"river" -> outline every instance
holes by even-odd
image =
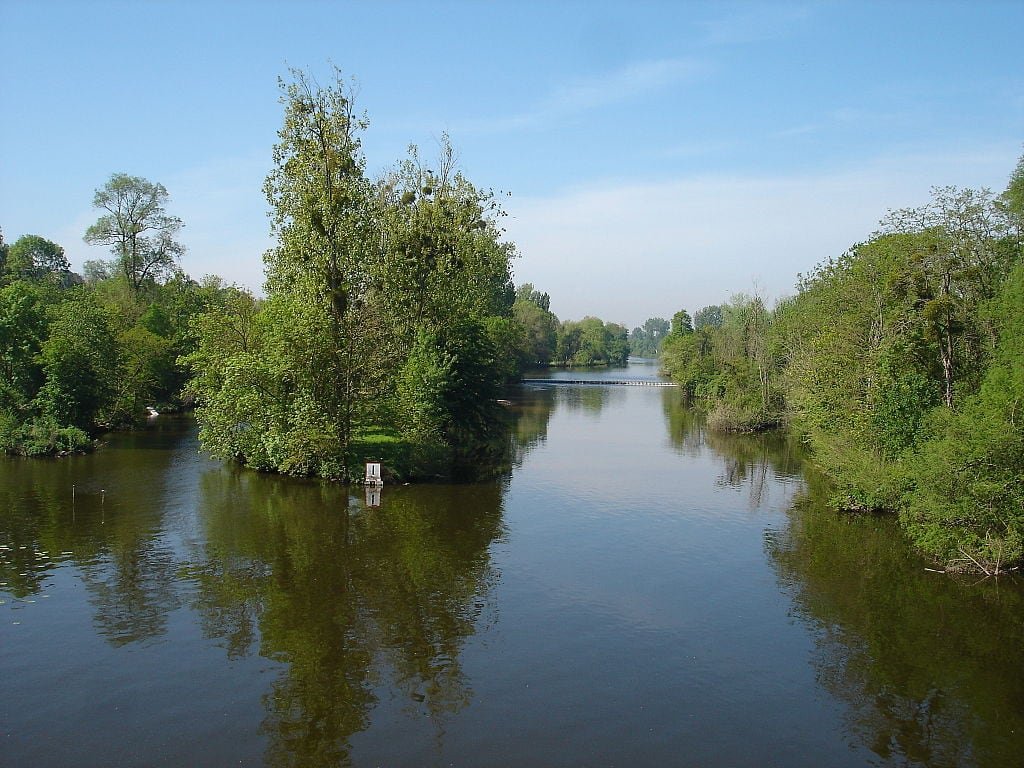
[[[928,572],[888,518],[844,516],[826,509],[827,491],[793,440],[777,435],[734,437],[709,434],[670,389],[538,383],[511,393],[512,470],[497,480],[476,484],[385,486],[379,496],[326,483],[260,475],[202,457],[191,418],[160,417],[145,431],[114,435],[98,453],[58,460],[0,459],[0,766],[702,766],[1008,766],[1021,764],[1024,747],[1024,592],[1019,581],[953,578]],[[656,378],[654,367],[634,362],[628,370],[570,374],[574,378]]]

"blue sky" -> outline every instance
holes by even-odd
[[[168,209],[185,220],[183,268],[195,277],[211,272],[258,290],[262,280],[262,253],[270,244],[261,186],[281,116],[276,80],[293,65],[327,78],[330,61],[358,80],[358,102],[371,121],[363,144],[372,174],[394,164],[413,142],[429,157],[441,132],[449,132],[465,172],[477,185],[505,192],[507,234],[517,245],[516,282],[529,281],[552,295],[552,309],[565,320],[591,314],[633,326],[648,318],[720,302],[736,291],[758,291],[771,299],[791,292],[798,273],[870,236],[887,209],[922,204],[933,185],[1003,188],[1024,146],[1024,2],[760,3],[635,2],[31,2],[0,0],[0,32],[5,50],[0,68],[0,225],[8,242],[31,232],[63,244],[74,266],[106,254],[81,242],[83,232],[96,218],[91,195],[114,171],[162,182],[172,195]]]

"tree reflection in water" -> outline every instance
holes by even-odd
[[[788,433],[775,431],[758,434],[737,434],[716,432],[706,429],[704,418],[685,405],[679,389],[662,389],[662,406],[670,439],[677,453],[696,458],[709,448],[722,462],[722,472],[717,481],[719,485],[732,486],[749,485],[750,507],[754,508],[762,504],[770,478],[798,480],[804,464],[804,451],[798,440]]]
[[[135,451],[132,436],[118,436],[114,449],[70,460],[8,460],[0,464],[0,507],[6,511],[0,519],[0,542],[8,542],[0,560],[0,579],[16,597],[39,594],[52,570],[65,561],[75,564],[88,591],[96,631],[116,646],[152,639],[166,632],[167,616],[181,604],[177,582],[178,562],[173,552],[161,540],[167,477],[173,457],[171,450]],[[162,446],[176,446],[182,438],[181,429],[171,429],[167,435],[139,437]],[[108,460],[123,448],[129,449],[119,464]]]
[[[677,393],[669,390],[663,393],[663,409],[670,438],[676,451],[694,458],[709,448],[723,461],[720,485],[750,485],[752,504],[760,504],[766,473],[800,482],[804,489],[787,511],[788,524],[782,530],[766,529],[765,548],[783,589],[793,597],[796,614],[812,633],[817,649],[814,659],[818,684],[846,706],[845,717],[849,740],[872,751],[883,766],[1001,766],[1019,763],[1024,715],[1024,589],[1020,579],[981,582],[927,572],[891,516],[848,516],[828,509],[829,486],[805,460],[799,442],[784,434],[726,435],[707,432],[700,417],[684,407]]]
[[[827,508],[828,487],[808,471],[808,489],[789,510],[789,527],[766,536],[766,548],[784,588],[792,594],[799,615],[813,629],[818,651],[814,660],[819,684],[848,706],[846,719],[850,737],[868,747],[885,766],[999,766],[1019,763],[1024,721],[1024,623],[1024,595],[1019,582],[977,582],[927,572],[890,517],[842,515]]]
[[[232,656],[257,652],[288,666],[265,698],[267,713],[263,727],[270,740],[267,759],[273,765],[330,765],[346,762],[352,736],[369,725],[368,714],[387,685],[400,693],[409,708],[438,723],[467,705],[472,694],[459,664],[463,643],[476,632],[494,578],[488,549],[501,534],[503,484],[385,488],[381,507],[369,509],[338,486],[292,483],[246,473],[211,472],[203,478],[201,512],[207,540],[191,573],[199,587],[197,604],[207,635],[221,639]]]

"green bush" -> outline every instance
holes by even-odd
[[[50,417],[42,416],[34,418],[21,424],[13,413],[0,413],[0,450],[9,454],[29,456],[41,456],[81,452],[88,450],[92,447],[92,442],[87,434],[79,428],[62,426]]]

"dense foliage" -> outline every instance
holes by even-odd
[[[38,235],[26,235],[1,250],[4,257],[0,262],[0,433],[0,452],[39,455],[83,450],[91,445],[90,436],[98,430],[132,425],[145,418],[147,407],[179,407],[186,371],[176,360],[193,349],[189,323],[223,290],[215,280],[199,285],[168,263],[159,282],[153,272],[133,277],[118,268],[96,268],[88,281],[71,271],[62,247]]]
[[[890,213],[875,236],[801,279],[797,295],[768,311],[757,297],[737,296],[722,306],[699,311],[694,329],[676,326],[664,343],[663,366],[682,386],[686,399],[708,411],[710,426],[725,429],[759,429],[785,420],[806,437],[819,463],[837,483],[837,505],[849,509],[896,509],[917,545],[953,566],[992,569],[1024,561],[1024,425],[1021,415],[1024,390],[1024,160],[1000,198],[983,191],[937,188],[927,206]]]
[[[629,334],[624,326],[614,323],[606,323],[599,318],[588,316],[579,321],[560,321],[549,309],[550,295],[535,290],[533,284],[525,283],[518,289],[512,311],[519,327],[520,340],[518,351],[520,368],[551,366],[624,366],[630,354]]]
[[[642,327],[634,328],[629,335],[630,354],[635,357],[652,358],[658,357],[661,351],[662,344],[670,331],[670,323],[663,318],[656,317],[647,319]]]
[[[512,246],[501,241],[500,211],[492,193],[478,189],[456,169],[453,150],[445,139],[432,170],[414,148],[396,168],[375,181],[367,178],[360,140],[366,122],[356,115],[350,90],[339,76],[329,87],[319,87],[303,72],[293,72],[293,81],[281,84],[284,121],[265,188],[278,245],[266,254],[266,301],[242,294],[196,321],[199,347],[187,360],[195,375],[189,389],[199,403],[200,436],[206,450],[260,469],[347,479],[355,475],[371,441],[399,440],[415,453],[414,473],[445,473],[461,457],[483,448],[498,418],[497,398],[502,384],[517,373],[515,362],[522,334],[513,319]]]

